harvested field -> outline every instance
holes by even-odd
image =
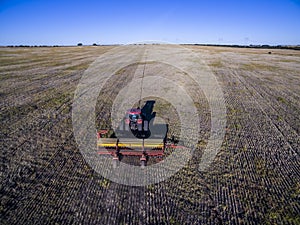
[[[274,49],[270,55],[269,50],[195,46],[184,46],[199,55],[213,73],[223,91],[227,113],[226,133],[219,153],[207,171],[199,171],[198,166],[209,137],[210,125],[210,111],[208,103],[202,90],[195,89],[190,80],[184,74],[170,66],[159,63],[140,63],[128,66],[114,74],[99,94],[96,109],[96,128],[109,127],[111,108],[119,90],[132,80],[140,76],[144,67],[148,71],[169,74],[171,79],[180,80],[193,99],[200,116],[201,138],[192,158],[181,170],[169,179],[159,183],[142,187],[131,187],[112,182],[96,173],[85,160],[80,151],[74,137],[72,125],[72,106],[74,94],[78,83],[84,72],[97,57],[112,50],[114,46],[94,46],[88,47],[0,48],[0,118],[1,124],[0,137],[1,141],[0,168],[1,183],[0,190],[0,224],[7,224],[258,224],[300,224],[300,51]],[[169,122],[171,134],[178,136],[178,116],[173,106],[158,97],[155,110],[160,117]],[[155,46],[147,45],[138,47],[146,50]],[[126,163],[135,163],[128,159]]]

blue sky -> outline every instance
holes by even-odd
[[[116,43],[123,44],[152,40],[175,43],[199,43],[222,44],[268,44],[272,45],[283,44],[300,44],[300,0],[241,0],[237,1],[229,0],[197,0],[174,0],[170,1],[164,0],[153,0],[149,1],[137,0],[86,1],[68,0],[0,0],[0,45],[15,45],[19,44],[38,45],[75,45],[80,42],[84,44],[112,44]]]

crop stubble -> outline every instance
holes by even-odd
[[[179,224],[201,223],[206,224],[226,223],[231,224],[283,223],[300,224],[300,163],[299,158],[300,96],[300,53],[292,50],[274,50],[270,56],[266,50],[186,46],[201,55],[214,73],[223,90],[227,109],[227,128],[221,151],[208,172],[199,172],[197,167],[201,158],[201,154],[206,145],[210,124],[208,104],[201,90],[194,89],[186,75],[175,69],[159,63],[146,64],[146,76],[159,72],[169,74],[169,79],[180,79],[183,85],[188,86],[201,118],[201,140],[193,158],[183,169],[166,181],[145,187],[129,187],[114,183],[96,174],[84,160],[77,147],[72,132],[71,112],[73,95],[80,78],[92,61],[112,47],[106,46],[91,47],[25,48],[0,48],[0,82],[1,154],[0,219],[3,224],[63,223],[126,224],[154,224],[158,223]],[[100,93],[96,109],[96,127],[101,128],[109,126],[110,112],[113,101],[120,89],[133,79],[139,77],[144,64],[141,62],[127,67],[115,74]],[[179,127],[176,113],[171,105],[157,98],[157,104],[155,109],[165,120],[169,119],[171,133],[175,135]]]

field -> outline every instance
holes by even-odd
[[[200,55],[215,76],[224,94],[227,121],[225,137],[218,155],[206,171],[199,171],[198,166],[209,137],[210,125],[210,109],[204,93],[194,87],[188,77],[169,66],[158,63],[139,63],[128,66],[114,74],[99,94],[96,109],[96,128],[109,127],[111,109],[114,99],[126,84],[141,75],[144,67],[149,71],[166,74],[171,79],[179,80],[193,98],[200,117],[201,138],[191,160],[173,176],[162,182],[142,187],[118,184],[103,177],[93,170],[82,155],[75,140],[72,124],[72,105],[75,91],[81,78],[92,62],[102,55],[113,50],[114,46],[85,46],[72,47],[0,48],[0,119],[1,123],[0,136],[1,141],[0,168],[1,177],[0,194],[0,224],[7,224],[259,224],[300,224],[300,52],[295,50],[246,49],[225,47],[189,46],[184,47]],[[178,136],[178,116],[173,106],[158,97],[155,108],[159,116],[170,123],[170,134]],[[155,48],[150,45],[136,47],[148,49]],[[135,164],[134,160],[126,159],[125,162]]]

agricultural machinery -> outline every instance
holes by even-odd
[[[118,128],[114,130],[110,129],[102,129],[97,132],[97,138],[98,154],[109,154],[113,156],[113,166],[116,167],[119,161],[125,156],[139,156],[141,165],[142,167],[146,166],[149,157],[163,157],[167,142],[168,124],[159,124],[155,123],[156,114],[153,110],[155,101],[147,101],[141,110],[139,107],[130,109],[127,111]]]

